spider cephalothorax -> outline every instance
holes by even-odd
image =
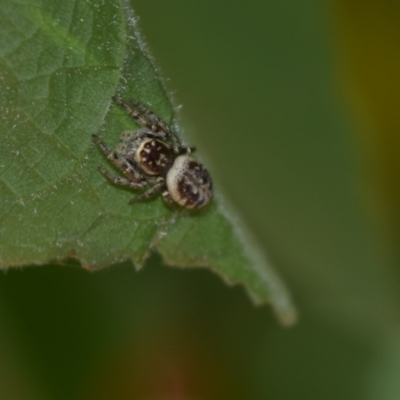
[[[206,205],[211,201],[213,194],[212,181],[208,172],[201,163],[189,155],[195,150],[190,147],[183,147],[178,137],[172,131],[166,123],[161,120],[153,113],[141,104],[136,102],[126,103],[118,98],[113,98],[115,102],[121,106],[137,121],[145,127],[137,131],[126,132],[121,135],[121,142],[114,151],[110,151],[98,135],[93,135],[94,141],[111,162],[124,174],[125,178],[114,176],[102,167],[98,169],[113,183],[126,186],[135,189],[142,189],[149,188],[145,192],[133,198],[131,203],[148,198],[162,191],[163,198],[170,204],[176,203],[187,208],[200,208]]]

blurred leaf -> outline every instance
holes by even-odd
[[[166,207],[160,198],[131,206],[127,204],[133,193],[113,186],[98,173],[96,166],[106,164],[104,158],[91,142],[91,133],[98,132],[110,146],[115,145],[122,130],[135,128],[134,122],[111,102],[111,96],[117,92],[124,98],[134,98],[149,105],[154,111],[169,123],[173,121],[173,108],[142,42],[138,36],[130,9],[123,9],[119,1],[39,1],[22,4],[9,0],[2,7],[0,14],[1,133],[2,145],[0,149],[0,264],[1,268],[30,264],[41,264],[70,257],[78,259],[88,268],[95,269],[130,258],[140,267],[153,247],[158,249],[168,264],[183,266],[206,266],[221,274],[227,282],[244,284],[256,302],[271,302],[284,323],[294,322],[295,314],[287,293],[258,248],[252,244],[243,226],[227,207],[218,193],[212,207],[200,213],[176,212]]]

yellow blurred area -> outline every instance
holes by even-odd
[[[390,243],[392,251],[399,261],[400,219],[400,18],[400,4],[395,1],[350,1],[340,0],[334,2],[334,32],[336,48],[337,64],[344,94],[349,101],[349,111],[355,126],[354,132],[361,157],[370,209],[375,213],[375,223],[385,224],[387,232],[386,241]]]

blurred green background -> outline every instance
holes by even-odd
[[[241,211],[292,292],[301,314],[298,325],[288,330],[279,326],[268,307],[255,308],[240,287],[229,288],[207,270],[183,271],[165,268],[156,254],[138,274],[128,263],[92,275],[75,266],[52,266],[12,270],[0,275],[0,399],[135,399],[167,400],[227,399],[400,399],[399,283],[399,179],[400,4],[390,1],[292,1],[130,0],[140,18],[139,25],[177,103],[184,105],[178,117],[187,135],[207,159],[218,185]]]

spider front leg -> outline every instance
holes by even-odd
[[[168,135],[172,133],[168,125],[161,119],[157,116],[143,104],[135,101],[131,101],[132,106],[141,112],[143,116],[148,122],[152,123],[155,128],[164,132]]]
[[[131,116],[142,125],[148,129],[153,132],[161,133],[165,140],[171,133],[171,132],[167,124],[156,116],[156,115],[140,103],[133,101],[132,100],[131,104],[125,102],[121,99],[117,97],[111,98],[119,105],[124,108],[127,112]]]
[[[181,151],[182,145],[180,140],[178,136],[174,133],[173,133],[168,125],[145,106],[138,102],[132,101],[131,104],[125,102],[121,99],[117,97],[113,97],[113,100],[122,107],[137,121],[151,131],[146,134],[150,137],[155,134],[161,135],[161,137],[157,136],[164,140],[170,137],[173,143],[173,151],[178,155]]]

